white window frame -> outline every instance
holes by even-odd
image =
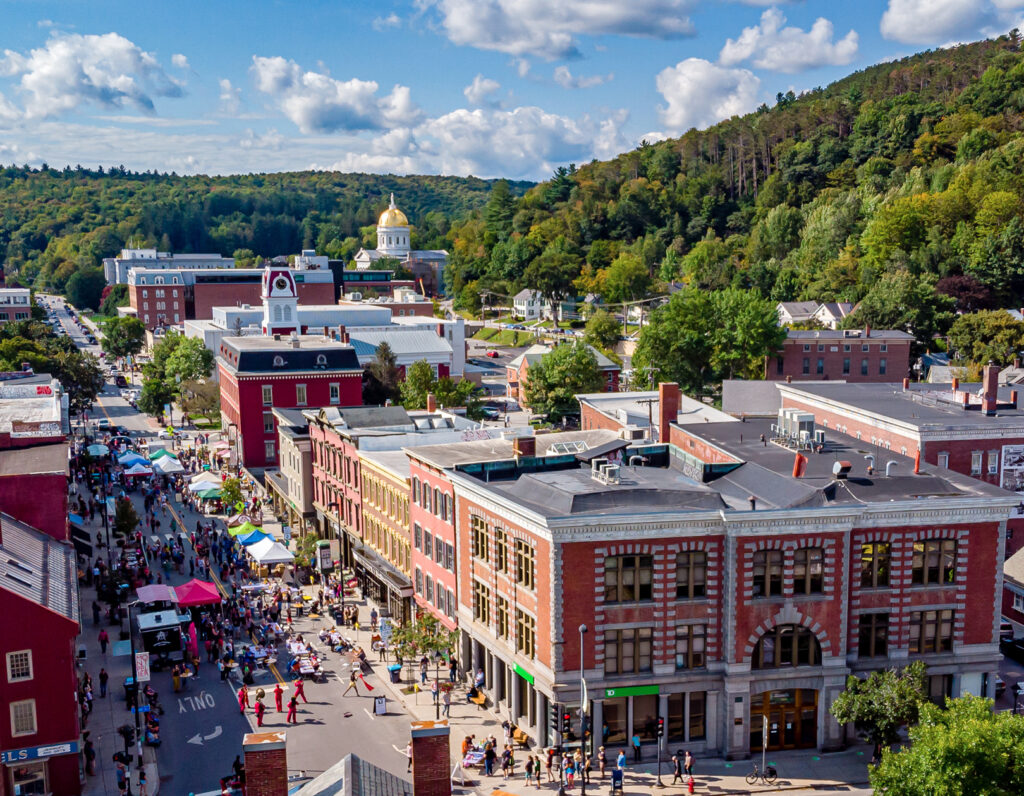
[[[972,475],[978,475],[982,473],[982,467],[983,451],[972,451],[971,458],[971,469],[970,471]]]
[[[295,385],[296,391],[296,406],[307,406],[308,394],[307,385],[304,383]]]
[[[261,394],[263,406],[273,406],[273,385],[269,384],[261,384]],[[269,401],[268,398],[268,393],[269,395]]]
[[[340,383],[329,383],[329,404],[336,405],[340,404]]]
[[[938,466],[944,468],[948,469],[949,465],[949,452],[940,452],[937,456],[937,462]]]
[[[274,432],[274,425],[273,414],[272,412],[264,411],[262,416],[263,422],[263,429],[265,434],[269,434]]]
[[[1013,600],[1012,609],[1018,612],[1024,613],[1024,596],[1013,592]]]
[[[11,733],[13,737],[19,737],[33,735],[38,732],[38,718],[35,699],[28,699],[26,700],[21,700],[10,703],[10,719]],[[29,707],[31,711],[32,729],[17,731],[17,719],[16,715],[19,709],[26,706]]]
[[[996,450],[989,450],[987,456],[987,472],[991,475],[998,474],[999,468],[999,452]]]
[[[10,651],[6,654],[7,674],[7,679],[9,683],[24,682],[32,680],[34,676],[34,669],[31,649]],[[14,657],[23,655],[27,656],[28,674],[23,676],[14,676]]]
[[[271,440],[267,440],[265,443],[265,459],[272,460],[276,455],[276,446],[275,441]]]

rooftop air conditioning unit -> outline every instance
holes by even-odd
[[[825,442],[825,434],[824,430],[818,429],[814,431],[814,441],[815,445],[823,445]]]
[[[647,430],[637,426],[625,426],[620,431],[620,437],[625,440],[632,441],[641,441],[647,439]]]

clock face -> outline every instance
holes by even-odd
[[[287,280],[283,277],[278,277],[274,283],[275,287],[279,290],[286,290],[288,286]]]

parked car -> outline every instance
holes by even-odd
[[[1005,639],[1000,641],[1000,651],[1007,657],[1019,663],[1024,663],[1024,639]]]
[[[486,352],[486,356],[490,358],[496,358],[500,356],[500,354],[497,350],[491,349]]]
[[[106,418],[102,418],[97,421],[97,428],[101,430],[109,430],[111,426],[110,420]]]
[[[128,386],[128,383],[126,379],[123,375],[119,374],[115,376],[115,385],[120,388],[124,388]]]
[[[500,418],[500,413],[495,407],[486,406],[481,408],[481,413],[483,417],[489,420],[496,420]]]

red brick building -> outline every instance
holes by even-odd
[[[176,325],[188,320],[207,320],[212,318],[212,308],[245,304],[260,305],[262,281],[265,268],[177,269],[133,268],[128,275],[129,303],[135,314],[149,330],[162,326]],[[334,277],[330,270],[279,269],[291,272],[297,286],[299,302],[310,305],[334,304]]]
[[[900,467],[886,475],[867,475],[857,440],[829,431],[819,453],[774,441],[768,420],[668,427],[669,444],[632,443],[578,451],[567,462],[535,455],[533,438],[516,443],[516,456],[499,467],[456,467],[450,475],[456,497],[459,619],[464,664],[484,670],[488,697],[541,744],[549,744],[551,706],[579,707],[581,639],[591,722],[606,747],[618,750],[636,733],[652,756],[658,717],[665,720],[668,739],[696,753],[742,757],[761,747],[762,715],[767,720],[769,748],[841,748],[847,736],[828,711],[849,676],[920,658],[928,663],[932,696],[993,693],[997,668],[998,586],[1007,517],[1018,498],[991,485],[926,464],[915,475],[913,460],[893,453]]]
[[[764,375],[765,380],[826,380],[854,382],[888,382],[899,381],[910,374],[910,349],[915,337],[905,332],[894,330],[874,330],[869,327],[862,330],[789,330],[781,348],[775,355],[766,357]]]
[[[362,369],[351,346],[317,335],[294,335],[287,337],[225,337],[221,341],[217,359],[221,392],[221,409],[224,427],[229,429],[243,465],[250,467],[274,466],[278,460],[276,419],[271,410],[326,406],[358,406],[361,402]]]

